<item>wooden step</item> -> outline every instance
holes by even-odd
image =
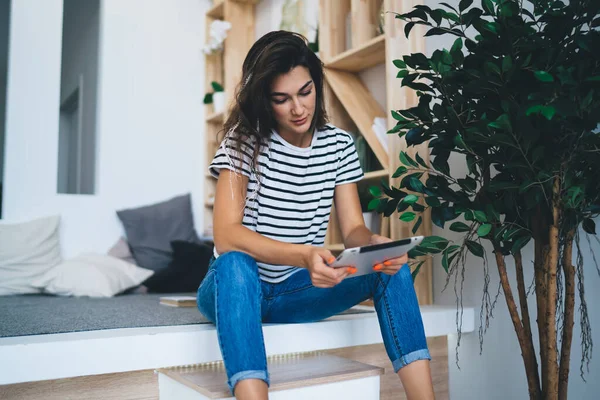
[[[379,376],[385,373],[383,368],[320,352],[309,352],[268,357],[268,368],[270,376],[270,398],[275,399],[309,398],[313,400],[332,398],[357,399],[365,400],[372,399],[379,399]],[[167,400],[184,397],[188,399],[231,399],[231,394],[227,385],[227,375],[222,361],[217,362],[158,369],[160,400]],[[291,394],[294,390],[298,392],[304,389],[302,393]],[[340,390],[347,392],[342,396]],[[332,393],[337,393],[333,398]]]

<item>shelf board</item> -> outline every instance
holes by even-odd
[[[218,112],[220,113],[214,113],[207,116],[206,121],[207,123],[222,124],[224,119],[224,113],[222,112]]]
[[[205,202],[205,207],[208,208],[213,208],[214,206],[214,202],[207,202],[209,201]]]
[[[384,170],[387,170],[389,165],[389,156],[379,140],[376,134],[372,129],[373,123],[376,117],[386,118],[386,114],[382,108],[377,102],[364,84],[356,74],[348,72],[326,68],[325,71],[325,77],[331,88],[347,113],[352,119],[374,153]]]
[[[210,8],[206,13],[206,16],[216,19],[223,19],[224,17],[224,0],[221,0]]]
[[[363,70],[385,62],[385,35],[379,35],[373,39],[354,49],[351,49],[340,54],[332,58],[325,66],[329,68],[341,70],[349,72],[358,72]]]
[[[389,174],[387,170],[380,170],[376,171],[373,171],[365,173],[363,178],[362,181],[368,181],[377,179],[382,178],[386,178],[390,175]]]
[[[325,245],[325,247],[327,250],[334,251],[343,251],[345,248],[344,244],[339,243],[337,244],[331,244]]]

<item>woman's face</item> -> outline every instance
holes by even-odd
[[[316,92],[313,81],[308,69],[303,66],[297,66],[285,74],[282,74],[275,78],[271,86],[271,91],[270,95],[273,112],[278,126],[278,133],[287,140],[295,138],[302,139],[304,134],[309,130],[315,112],[316,98]]]

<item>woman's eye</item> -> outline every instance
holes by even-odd
[[[286,102],[288,100],[286,99],[282,100],[272,99],[272,101],[276,104],[282,104]]]
[[[312,90],[309,90],[309,91],[301,93],[299,94],[302,96],[307,96],[311,94]]]

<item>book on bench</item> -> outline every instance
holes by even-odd
[[[160,304],[175,307],[196,307],[196,298],[193,296],[166,296],[164,297],[160,297]]]

